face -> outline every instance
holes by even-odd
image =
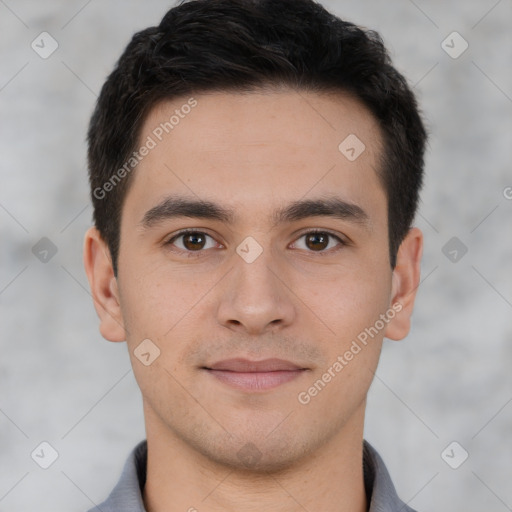
[[[233,467],[251,467],[267,470],[286,467],[362,430],[366,395],[379,359],[383,335],[399,338],[405,334],[409,314],[400,299],[404,281],[393,274],[389,261],[386,195],[376,173],[382,143],[376,121],[362,105],[347,96],[277,91],[245,94],[221,93],[196,95],[193,108],[183,108],[189,97],[162,103],[146,118],[140,138],[141,146],[151,139],[156,143],[139,162],[123,206],[117,280],[111,276],[112,305],[105,306],[110,312],[102,323],[104,336],[114,341],[126,339],[134,371],[143,396],[147,431],[181,444],[216,462]],[[169,134],[161,128],[178,110],[181,114]]]

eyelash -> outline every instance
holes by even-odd
[[[338,251],[344,246],[350,245],[348,242],[343,240],[338,236],[325,229],[312,229],[299,235],[298,240],[306,235],[318,233],[325,234],[335,239],[339,242],[341,247],[317,252],[315,251],[307,251],[320,256],[326,256]],[[171,238],[164,242],[163,246],[170,246],[180,237],[190,234],[198,234],[205,235],[213,239],[213,237],[207,233],[199,230],[194,230],[186,229],[175,234]],[[180,249],[179,250],[171,249],[173,251],[181,254],[185,253],[189,257],[200,257],[207,250],[203,249],[196,251],[191,251]]]

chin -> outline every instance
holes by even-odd
[[[250,473],[251,475],[258,474],[264,475],[282,473],[296,466],[301,454],[296,454],[288,452],[274,453],[270,453],[260,450],[254,443],[248,442],[237,451],[221,454],[215,454],[216,462],[236,471],[239,474]]]
[[[246,473],[256,474],[282,473],[295,466],[313,450],[314,446],[304,447],[298,442],[296,432],[294,436],[289,433],[276,436],[272,439],[265,435],[259,436],[238,434],[236,438],[232,437],[224,441],[218,439],[205,446],[204,442],[201,446],[196,445],[196,449],[215,464],[224,466],[241,474]]]

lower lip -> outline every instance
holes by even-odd
[[[206,369],[209,373],[219,380],[235,388],[248,391],[263,391],[275,388],[281,385],[291,381],[299,377],[305,370],[294,370],[263,372],[238,372],[222,370],[216,370]]]

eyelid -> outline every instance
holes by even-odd
[[[347,245],[351,242],[346,236],[339,233],[334,232],[329,229],[321,228],[307,228],[303,231],[299,231],[296,235],[297,239],[307,234],[314,233],[320,233],[327,234],[343,243],[343,244]]]

